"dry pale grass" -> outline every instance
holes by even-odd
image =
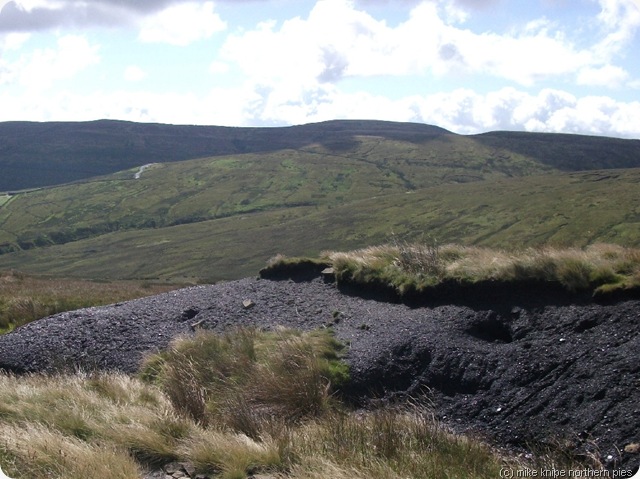
[[[407,477],[433,478],[450,477],[481,478],[497,477],[503,461],[481,442],[454,435],[441,427],[434,421],[429,410],[421,407],[378,410],[355,414],[336,414],[309,423],[294,431],[292,439],[293,453],[300,459],[292,468],[288,477],[293,478],[355,477],[360,478],[403,479]]]
[[[132,470],[133,457],[144,463],[162,463],[177,457],[175,450],[179,439],[188,435],[194,426],[176,413],[168,400],[158,389],[122,374],[101,374],[85,375],[80,373],[75,375],[47,376],[33,375],[21,377],[0,375],[0,424],[8,452],[15,460],[17,471],[30,471],[22,477],[34,478],[47,477],[97,477],[126,478],[137,477],[138,465]],[[100,464],[110,461],[120,465],[117,470]],[[127,461],[117,461],[121,455]],[[86,473],[95,469],[97,473]]]
[[[362,283],[377,281],[394,286],[401,292],[409,288],[420,289],[447,280],[474,282],[490,280],[505,281],[523,281],[528,280],[556,282],[573,291],[588,289],[606,291],[621,288],[640,286],[640,250],[609,244],[594,244],[583,249],[569,248],[540,247],[517,251],[510,251],[480,247],[452,245],[435,246],[431,245],[395,243],[347,252],[324,252],[323,257],[332,263],[339,280],[343,278]]]
[[[202,330],[192,337],[176,339],[167,351],[148,357],[143,367],[142,377],[159,383],[175,408],[202,425],[221,424],[254,438],[260,437],[263,423],[275,416],[295,421],[306,416],[320,415],[330,405],[332,388],[347,378],[347,368],[339,359],[338,354],[342,346],[334,339],[329,330],[302,333],[285,329],[263,334],[252,330],[241,330],[221,336]]]
[[[197,469],[217,472],[223,479],[246,478],[248,472],[257,471],[284,470],[284,462],[277,442],[270,437],[266,436],[258,440],[250,438],[246,435],[213,429],[200,430],[184,442],[181,451],[183,456],[193,463]]]
[[[0,435],[7,452],[15,459],[6,472],[17,479],[26,478],[34,479],[45,478],[85,479],[89,477],[93,479],[139,479],[141,475],[141,468],[131,457],[126,450],[110,444],[94,442],[87,442],[71,436],[67,436],[46,426],[33,422],[22,424],[0,424]]]
[[[364,268],[376,269],[386,266],[390,263],[395,262],[399,255],[398,247],[391,245],[380,245],[376,246],[372,246],[348,252],[335,252],[327,251],[320,254],[331,261],[335,268],[340,269],[346,264],[354,263]]]

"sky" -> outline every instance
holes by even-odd
[[[164,123],[239,126],[284,126],[338,119],[372,119],[433,124],[463,135],[502,130],[590,134],[640,139],[640,0],[151,0],[0,0],[0,121],[80,121],[106,119]]]

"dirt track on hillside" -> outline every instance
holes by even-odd
[[[116,369],[134,373],[143,354],[163,348],[177,335],[193,333],[193,324],[219,332],[245,325],[271,329],[281,326],[305,329],[332,327],[340,339],[349,343],[346,359],[351,366],[352,382],[344,392],[355,402],[365,403],[371,398],[394,400],[425,393],[433,403],[438,417],[459,431],[472,431],[501,444],[525,448],[532,444],[568,439],[578,451],[597,454],[608,467],[638,467],[640,455],[623,451],[626,445],[640,442],[640,300],[631,300],[604,305],[538,295],[530,290],[527,295],[501,295],[499,291],[483,302],[412,307],[345,294],[318,278],[306,281],[247,279],[209,286],[199,286],[123,303],[60,314],[26,325],[0,338],[0,368],[17,373],[74,369]]]

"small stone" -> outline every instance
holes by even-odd
[[[204,322],[204,319],[202,319],[198,321],[194,323],[193,323],[190,325],[191,329],[195,330],[201,326]]]
[[[321,271],[321,275],[325,283],[329,283],[333,281],[335,281],[335,272],[333,268],[329,267]]]
[[[179,471],[182,469],[182,465],[176,462],[172,462],[168,464],[166,464],[163,468],[164,472],[170,475],[174,474],[174,473]]]
[[[624,447],[624,451],[627,453],[636,454],[640,453],[640,443],[633,443],[629,444]]]
[[[182,463],[183,467],[183,468],[190,477],[192,477],[195,475],[196,469],[192,464],[186,463]]]
[[[250,299],[246,299],[242,302],[244,310],[245,309],[249,309],[255,306],[255,303]]]
[[[179,479],[183,478],[188,477],[186,473],[181,470],[173,473],[172,476],[175,479]]]

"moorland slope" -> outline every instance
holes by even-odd
[[[0,168],[4,173],[0,181],[0,191],[17,190],[65,183],[112,173],[154,162],[171,162],[204,157],[235,154],[272,152],[283,149],[297,149],[313,144],[320,144],[337,153],[351,150],[354,136],[371,135],[393,140],[417,142],[450,132],[434,126],[412,123],[395,123],[379,121],[334,121],[290,127],[237,128],[232,127],[149,124],[110,120],[100,120],[87,122],[0,122]]]
[[[415,190],[367,196],[352,190],[366,187],[360,182],[341,195],[326,194],[325,201],[314,197],[318,182],[309,182],[309,190],[303,187],[289,205],[278,197],[284,192],[277,186],[243,205],[247,192],[239,188],[235,195],[222,185],[176,199],[174,206],[151,193],[152,180],[103,182],[93,187],[86,185],[87,195],[73,196],[83,185],[31,193],[0,209],[0,236],[5,254],[0,254],[0,267],[61,276],[113,279],[159,279],[179,281],[235,279],[253,274],[271,257],[279,253],[295,256],[316,256],[323,250],[348,250],[386,242],[392,234],[416,241],[426,236],[442,243],[472,244],[513,249],[546,244],[582,246],[598,242],[609,242],[632,246],[640,245],[639,197],[640,169],[628,169],[532,176],[436,186]],[[222,208],[236,209],[235,213],[199,221],[186,221],[196,207],[203,216],[208,205],[213,210],[217,200]],[[112,227],[127,215],[148,226],[144,228]],[[271,206],[261,209],[257,206],[271,200]],[[360,195],[360,199],[347,202],[347,197]],[[167,195],[179,195],[166,186]]]
[[[9,173],[19,163],[24,179],[40,171],[35,160],[61,171],[59,181],[79,164],[100,165],[102,173],[125,167],[120,171],[67,184],[0,196],[0,268],[18,268],[29,272],[92,278],[133,278],[205,281],[240,278],[256,270],[275,253],[314,256],[324,249],[352,249],[386,241],[392,233],[413,240],[425,234],[443,243],[482,244],[515,248],[548,243],[579,246],[601,241],[637,246],[639,232],[637,184],[640,159],[640,141],[569,135],[498,132],[472,136],[460,136],[430,125],[361,121],[336,121],[295,127],[255,129],[132,124],[123,122],[95,122],[75,124],[0,124],[7,132],[1,162]],[[187,160],[186,155],[223,155]]]

